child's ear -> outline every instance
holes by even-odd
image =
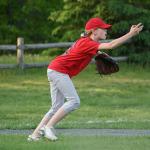
[[[94,33],[96,31],[93,29],[92,28],[91,33]]]
[[[92,33],[95,35],[97,35],[96,29],[95,31],[94,29]]]

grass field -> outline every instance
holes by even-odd
[[[94,150],[149,150],[150,144],[149,139],[150,141],[150,137],[109,137],[105,136],[85,137],[80,137],[72,136],[74,137],[66,136],[61,136],[59,141],[53,142],[49,141],[45,139],[42,139],[42,141],[34,142],[27,142],[26,140],[26,136],[24,135],[0,135],[0,149],[3,150],[27,150],[25,149],[32,150],[42,150],[40,149],[49,150],[49,149],[56,150],[82,150],[84,149],[89,150],[93,149]]]
[[[101,78],[100,76],[96,74],[95,67],[94,65],[89,65],[87,69],[85,70],[79,75],[73,79],[73,81],[81,99],[81,105],[80,109],[74,112],[70,115],[65,118],[62,122],[57,125],[58,128],[119,128],[150,129],[150,71],[149,67],[143,69],[141,66],[122,64],[120,64],[120,72],[113,75]],[[49,86],[47,80],[46,72],[46,68],[41,68],[39,69],[26,69],[23,71],[15,69],[8,69],[0,70],[0,129],[8,128],[9,129],[26,129],[35,128],[35,127],[49,108],[50,107],[49,92]]]
[[[45,56],[41,56],[37,54],[31,55],[33,54],[25,54],[24,57],[24,63],[35,63],[39,62],[37,63],[44,62],[49,62],[52,58],[53,60],[53,57]],[[3,55],[1,56],[0,57],[0,64],[16,64],[17,62],[17,56],[15,55]]]

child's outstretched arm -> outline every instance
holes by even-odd
[[[132,25],[132,26],[129,32],[123,36],[112,41],[108,43],[101,43],[99,47],[99,50],[104,49],[112,49],[117,47],[123,44],[128,40],[134,36],[135,36],[141,32],[143,28],[143,27],[142,23],[140,23],[136,25]]]

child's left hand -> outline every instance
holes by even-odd
[[[142,23],[140,23],[136,25],[132,25],[130,29],[130,33],[134,36],[140,33],[142,30],[144,26],[143,27]]]

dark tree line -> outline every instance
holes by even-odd
[[[11,44],[16,42],[16,38],[20,36],[24,37],[27,43],[51,42],[68,41],[75,41],[80,35],[84,30],[85,23],[89,18],[97,16],[103,18],[107,22],[114,25],[109,32],[109,38],[116,38],[128,32],[131,25],[141,22],[144,24],[144,30],[140,35],[133,39],[132,43],[120,47],[118,50],[111,52],[114,55],[129,55],[136,54],[145,55],[149,54],[150,41],[149,43],[150,35],[149,33],[150,29],[150,1],[148,0],[92,0],[42,0],[7,0],[3,1],[0,1],[0,44]]]

